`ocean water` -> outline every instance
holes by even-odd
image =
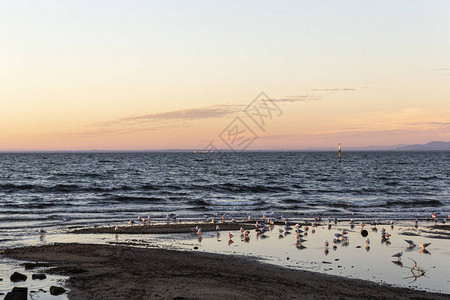
[[[243,153],[208,154],[192,153],[0,153],[0,241],[13,241],[34,233],[41,227],[51,232],[70,227],[99,224],[121,224],[140,215],[163,220],[167,213],[174,213],[183,219],[203,219],[205,215],[218,216],[225,214],[231,217],[242,218],[249,214],[260,215],[264,212],[295,218],[307,218],[315,216],[363,219],[408,219],[423,218],[435,211],[446,217],[450,212],[450,152],[344,152],[341,164],[337,159],[337,152],[247,152]]]

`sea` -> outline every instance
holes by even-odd
[[[422,220],[436,211],[445,219],[450,213],[450,152],[344,152],[340,163],[336,152],[277,152],[205,153],[183,152],[173,153],[151,152],[77,153],[0,153],[0,241],[12,243],[37,232],[40,227],[49,232],[84,226],[126,224],[129,219],[137,220],[138,216],[149,217],[156,221],[165,221],[166,214],[174,214],[181,220],[202,220],[206,217],[220,217],[225,214],[227,218],[243,219],[250,215],[257,217],[264,214],[295,219],[311,218],[318,215],[326,218],[374,220],[409,220],[418,218]]]

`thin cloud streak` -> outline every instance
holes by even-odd
[[[140,122],[145,122],[171,120],[190,120],[188,121],[215,118],[219,118],[231,115],[241,110],[245,106],[241,105],[217,105],[208,107],[178,110],[166,112],[149,114],[126,117],[110,121],[96,123],[92,126],[105,126],[121,124]]]
[[[272,101],[278,103],[290,103],[301,102],[314,101],[318,101],[322,99],[323,98],[319,96],[303,95],[301,96],[288,96],[284,98],[274,99],[269,99]]]
[[[351,91],[355,91],[358,89],[352,88],[328,88],[326,89],[312,89],[312,91],[327,92],[340,92]]]

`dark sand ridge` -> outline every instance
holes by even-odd
[[[69,299],[301,299],[321,298],[396,299],[450,299],[449,295],[430,293],[382,285],[363,280],[351,279],[306,271],[293,270],[262,263],[250,258],[226,255],[156,249],[147,249],[108,245],[78,244],[72,243],[10,249],[4,250],[3,255],[12,258],[29,261],[50,262],[54,267],[47,272],[70,276],[67,283],[70,290]]]
[[[119,226],[117,231],[115,230],[115,226],[99,227],[92,227],[76,229],[69,231],[72,233],[87,233],[106,234],[110,233],[112,234],[116,233],[125,234],[153,234],[176,233],[183,233],[192,232],[194,227],[198,225],[202,230],[204,232],[216,230],[216,225],[219,225],[221,231],[228,231],[239,230],[241,227],[245,229],[255,229],[255,223],[221,223],[217,224],[209,223],[203,223],[166,223],[146,225],[140,224],[133,225]]]

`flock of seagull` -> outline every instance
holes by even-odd
[[[306,248],[303,244],[310,228],[307,225],[293,224],[286,218],[282,216],[274,218],[273,213],[270,215],[262,214],[262,221],[255,221],[250,214],[244,222],[255,222],[255,230],[258,237],[265,238],[264,233],[273,230],[275,223],[281,221],[285,223],[279,228],[280,238],[284,238],[286,235],[291,234],[291,230],[295,232],[295,244],[297,248],[302,249]],[[348,246],[350,240],[347,230],[343,229],[339,232],[334,234],[333,241],[333,249],[336,250],[336,244],[342,243],[343,246]],[[422,253],[430,253],[425,249],[432,243],[418,243],[417,245],[411,240],[405,240],[408,244],[408,249],[412,249],[418,246]],[[225,223],[228,222],[226,215],[224,214],[219,223],[216,219],[205,216],[205,222],[216,224],[215,228],[219,236],[220,229],[220,222]],[[370,240],[367,236],[368,232],[364,229],[366,225],[364,222],[360,222],[361,232],[361,236],[366,237],[366,250],[370,251]],[[127,222],[131,225],[140,222],[144,225],[151,224],[152,219],[149,215],[146,219],[138,216],[136,222],[131,219]],[[322,217],[317,216],[310,222],[304,222],[308,224],[312,227],[311,233],[315,233],[315,227],[319,226]],[[389,239],[390,235],[383,226],[381,230],[381,242],[390,245]],[[240,227],[241,239],[247,243],[250,238],[250,231]],[[168,223],[173,222],[181,223],[181,218],[174,214],[167,214],[166,219]],[[190,230],[197,234],[200,241],[203,234],[202,229],[197,225]],[[432,212],[431,217],[426,216],[426,221],[434,221],[436,225],[438,221],[437,216],[439,213]],[[330,230],[333,222],[336,226],[338,222],[337,218],[332,219],[328,217],[327,225]],[[400,261],[403,254],[403,250],[391,255]],[[378,222],[375,220],[369,224],[373,225],[372,231],[378,231]],[[324,244],[325,248],[325,253],[327,256],[330,245],[327,239]],[[229,239],[228,244],[233,244],[232,238],[235,236],[230,232],[226,235]],[[47,233],[43,228],[39,228],[38,232],[41,236]],[[352,218],[349,223],[351,229],[355,228],[355,223]],[[239,224],[233,217],[229,221],[233,224]],[[394,227],[394,221],[389,222],[392,230]],[[417,228],[419,220],[415,219],[415,227]],[[441,223],[446,224],[446,218],[444,217]],[[119,227],[115,226],[114,230],[117,232]],[[450,218],[450,215],[446,217]]]
[[[300,249],[306,248],[303,244],[310,228],[305,225],[303,226],[298,223],[294,225],[286,218],[280,218],[284,221],[284,225],[279,228],[280,238],[284,238],[288,234],[294,231],[296,240],[296,247]],[[263,221],[256,221],[249,215],[246,221],[251,222],[255,222],[255,230],[258,236],[264,237],[265,232],[273,230],[276,221],[272,218],[267,218],[264,213],[262,217]],[[333,249],[336,250],[336,244],[340,243],[344,246],[348,246],[350,239],[348,235],[349,231],[343,229],[339,232],[334,234],[333,243]],[[425,249],[432,243],[418,243],[417,245],[411,240],[404,240],[409,244],[408,249],[412,249],[417,246],[421,248],[420,252],[425,253],[430,253]],[[366,225],[364,222],[360,222],[361,234],[363,237],[367,237],[365,242],[366,246],[366,251],[370,251],[370,240],[367,236],[368,232],[364,229]],[[380,232],[381,232],[381,242],[390,245],[389,239],[391,236],[383,226]],[[250,231],[241,227],[240,229],[241,237],[245,242],[249,242]],[[311,233],[315,232],[315,227],[318,226],[321,219],[319,215],[310,223],[312,228]],[[190,229],[199,236],[199,241],[201,241],[201,237],[203,233],[202,229],[198,225]],[[400,261],[403,254],[403,250],[391,255]],[[219,236],[220,226],[213,217],[209,222],[216,224],[217,235]],[[372,231],[378,231],[378,222],[375,220],[369,224],[373,225]],[[328,255],[330,244],[327,239],[324,244],[325,248],[325,254]],[[230,232],[227,233],[229,245],[233,243],[232,238],[235,236]],[[328,217],[327,225],[330,230],[333,222],[329,217]],[[355,223],[352,218],[349,223],[352,230],[355,226]],[[432,213],[432,219],[437,223],[436,213]],[[394,227],[394,221],[389,222],[392,230]],[[222,217],[222,222],[226,222],[225,214]],[[418,221],[416,218],[415,222],[415,226],[418,227]],[[235,219],[230,219],[232,223],[236,224]],[[338,223],[337,217],[334,220],[334,224]],[[430,220],[427,216],[426,220]]]

